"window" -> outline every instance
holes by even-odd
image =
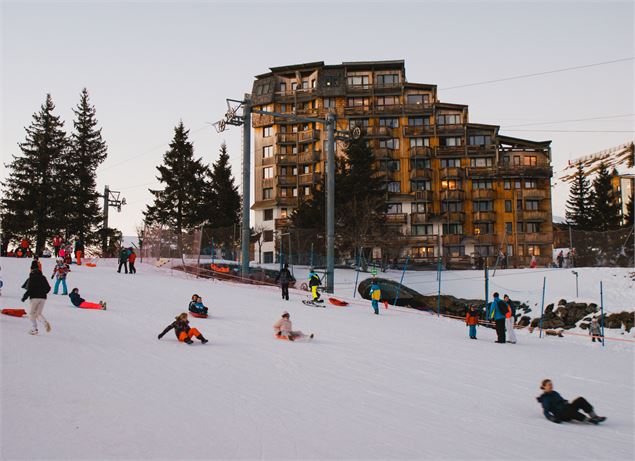
[[[461,179],[446,179],[441,181],[441,189],[444,190],[462,190],[462,183]]]
[[[429,158],[417,158],[410,161],[410,165],[411,169],[415,169],[430,168],[431,162]]]
[[[418,137],[420,138],[410,138],[410,147],[429,147],[429,138],[424,138]]]
[[[263,211],[263,220],[265,221],[269,221],[273,220],[273,209],[266,209],[264,210]]]
[[[505,200],[504,202],[505,212],[510,213],[512,212],[512,201],[510,200]]]
[[[273,167],[266,167],[262,169],[263,175],[261,176],[265,179],[273,178]]]
[[[347,106],[350,107],[368,107],[369,105],[369,99],[367,98],[355,97],[351,98],[347,98]]]
[[[472,186],[473,190],[484,189],[491,189],[493,188],[492,181],[490,180],[485,180],[481,179],[479,180],[473,180],[472,182]]]
[[[379,148],[391,149],[394,150],[399,149],[399,138],[391,138],[387,139],[380,139],[379,142]]]
[[[494,228],[493,223],[478,223],[474,224],[474,235],[481,235],[490,234],[494,233]]]
[[[444,249],[446,256],[451,257],[460,257],[465,256],[465,250],[464,246],[445,246]]]
[[[398,181],[393,181],[388,183],[388,187],[387,188],[388,192],[395,193],[400,193],[401,191],[401,183]]]
[[[336,102],[335,98],[324,98],[323,101],[323,107],[326,108],[335,108],[336,106]]]
[[[263,127],[263,137],[268,137],[272,136],[272,126],[265,126],[267,127]]]
[[[307,174],[311,173],[311,165],[303,165],[302,168],[302,174]]]
[[[461,124],[461,115],[459,114],[439,114],[441,115],[437,115],[437,124],[440,125],[456,125]]]
[[[514,183],[514,188],[516,189],[520,189],[521,187],[521,181],[519,180],[515,180]]]
[[[433,225],[431,224],[420,224],[416,225],[412,225],[412,235],[433,235]]]
[[[434,258],[434,246],[423,246],[421,247],[413,247],[411,251],[411,256],[414,258]]]
[[[535,180],[525,180],[524,187],[526,189],[536,189],[537,187],[537,181]]]
[[[536,222],[526,222],[525,224],[526,228],[526,232],[531,233],[539,233],[540,231],[540,223]]]
[[[520,160],[520,156],[514,156],[513,159],[513,165],[518,166],[521,164]]]
[[[443,226],[443,234],[454,235],[464,234],[463,233],[463,228],[462,224],[458,223],[449,223],[451,224],[444,223]]]
[[[379,126],[382,126],[394,128],[399,127],[399,119],[396,117],[390,117],[388,118],[380,118],[379,121]]]
[[[463,210],[463,202],[454,202],[442,201],[441,204],[441,210],[443,213],[448,212],[452,213],[453,212],[462,212]]]
[[[524,156],[523,159],[523,165],[526,166],[536,166],[537,164],[537,157],[535,156]]]
[[[380,172],[381,171],[386,171],[391,172],[396,171],[400,171],[400,160],[387,159],[383,159],[379,161]]]
[[[506,166],[510,164],[510,157],[508,156],[503,156],[502,161],[503,165],[507,165]]]
[[[291,89],[292,91],[296,91],[297,87],[297,82],[295,81],[294,80],[291,84]]]
[[[411,191],[416,191],[431,190],[431,182],[428,180],[411,180],[410,185],[411,183]]]
[[[366,128],[369,126],[369,119],[365,118],[361,118],[357,119],[350,119],[349,122],[349,129],[351,129],[355,127]]]
[[[348,86],[360,86],[367,87],[369,83],[369,79],[368,75],[353,75],[347,77],[347,82]]]
[[[428,104],[429,100],[429,95],[427,94],[408,94],[406,98],[407,98],[407,104],[410,105],[421,105]]]
[[[526,201],[525,199],[525,210],[529,210],[536,211],[539,209],[539,200],[531,200],[527,199]]]
[[[328,87],[335,87],[339,86],[339,81],[337,77],[338,76],[326,76],[325,79],[325,86]]]
[[[263,188],[263,200],[271,199],[273,196],[273,189],[271,188]]]
[[[497,251],[495,247],[490,245],[475,245],[474,249],[477,254],[483,256],[497,256]]]
[[[505,232],[507,235],[511,235],[513,232],[513,223],[511,222],[505,222]]]
[[[399,105],[400,101],[398,96],[385,96],[381,97],[377,97],[376,100],[376,105],[381,107],[382,106],[390,106]]]
[[[402,213],[402,204],[400,203],[388,203],[387,206],[387,213],[390,214],[395,214]]]
[[[263,152],[262,157],[265,158],[269,158],[273,156],[273,146],[264,146],[263,148]]]
[[[267,94],[271,92],[271,84],[269,83],[264,83],[257,85],[255,93],[259,95]]]
[[[506,190],[510,190],[512,188],[512,184],[510,180],[504,180],[504,189]]]
[[[462,145],[462,138],[460,137],[441,137],[440,140],[440,145],[446,147],[458,147]]]
[[[309,196],[310,194],[310,187],[308,186],[304,186],[303,189],[303,195],[305,196]]]
[[[457,168],[461,166],[459,158],[451,158],[447,159],[442,159],[440,160],[440,164],[441,168],[452,168],[457,167]]]
[[[285,93],[287,90],[287,86],[286,82],[281,82],[279,87],[279,91],[282,93]]]
[[[476,146],[490,145],[491,143],[491,137],[487,135],[470,135],[468,141],[469,145],[478,145]]]
[[[540,251],[540,246],[536,245],[527,245],[527,255],[538,256],[542,253]]]
[[[517,199],[516,202],[516,210],[520,211],[521,209],[522,211],[522,199]]]
[[[311,79],[310,87],[312,88],[316,88],[316,79]]]
[[[512,244],[508,244],[507,247],[507,249],[506,256],[511,257],[509,256],[514,256],[514,246]]]
[[[295,166],[282,166],[284,167],[280,167],[280,175],[283,176],[293,176],[297,175],[297,167]]]
[[[301,84],[301,88],[304,89],[308,89],[309,87],[309,81],[307,80],[302,80]]]
[[[488,212],[493,211],[493,203],[492,199],[487,201],[474,201],[473,204],[473,211],[476,212]]]
[[[376,77],[376,81],[377,85],[394,85],[399,83],[399,74],[382,74],[384,75],[379,75]]]
[[[430,124],[430,117],[408,117],[408,126],[429,126]]]
[[[524,233],[524,227],[523,222],[518,221],[516,224],[516,229],[517,233]]]
[[[281,208],[280,211],[280,218],[287,218],[288,216],[288,209],[286,208]]]
[[[273,257],[274,253],[271,251],[265,251],[267,252],[263,252],[263,263],[267,264],[271,264],[274,262],[274,258]]]
[[[428,204],[425,202],[413,202],[411,206],[411,212],[416,213],[426,213],[428,208]]]
[[[494,159],[491,157],[484,157],[482,158],[470,158],[470,166],[472,167],[479,168],[492,167],[494,163]]]

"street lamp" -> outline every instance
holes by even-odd
[[[578,285],[578,281],[579,273],[576,271],[572,271],[576,278],[576,298],[580,297],[579,296]]]

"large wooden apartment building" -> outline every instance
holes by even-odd
[[[493,263],[501,250],[513,265],[527,265],[534,255],[540,265],[552,260],[552,230],[550,141],[539,142],[500,135],[498,126],[470,122],[467,105],[439,101],[436,85],[407,82],[404,61],[392,61],[353,62],[331,65],[318,62],[271,68],[269,72],[255,77],[251,103],[258,109],[296,114],[300,116],[323,117],[330,111],[337,115],[337,130],[349,130],[359,125],[374,152],[385,183],[388,208],[387,221],[407,237],[402,257],[409,255],[412,262],[432,262],[442,255],[447,263],[467,262],[479,254]],[[254,169],[256,226],[265,230],[261,262],[275,262],[275,236],[282,234],[292,210],[324,173],[326,131],[318,124],[299,123],[266,115],[253,115],[255,156]]]

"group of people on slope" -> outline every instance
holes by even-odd
[[[489,320],[494,320],[497,336],[496,343],[504,343],[508,342],[515,344],[517,340],[514,330],[514,327],[516,311],[515,304],[510,300],[509,296],[505,294],[503,299],[500,299],[498,291],[493,294],[493,300],[488,306],[486,314],[486,318]],[[506,331],[509,337],[509,342],[506,338]],[[475,332],[474,333],[474,339],[476,339]]]
[[[121,273],[122,266],[124,269],[126,274],[136,274],[135,262],[137,256],[133,248],[129,247],[130,248],[122,248],[119,255],[119,264],[117,272]]]
[[[560,250],[556,257],[556,263],[558,268],[570,268],[574,267],[574,258],[575,250],[573,249],[568,251],[566,255],[564,254],[563,250]]]

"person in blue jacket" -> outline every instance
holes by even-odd
[[[506,343],[505,326],[506,315],[510,307],[505,302],[500,299],[498,291],[493,294],[493,300],[488,307],[487,314],[487,318],[495,321],[497,335],[497,339],[496,343]]]
[[[370,289],[371,302],[373,310],[374,310],[374,314],[379,315],[379,302],[381,298],[381,290],[379,285],[374,276],[373,278]]]
[[[596,425],[606,420],[606,417],[598,416],[595,412],[592,405],[583,397],[579,397],[570,403],[566,400],[557,392],[553,388],[553,382],[549,379],[544,379],[541,384],[541,390],[543,390],[543,394],[537,397],[537,401],[542,405],[544,416],[549,420],[555,423],[574,420],[582,422],[588,422]],[[589,415],[587,416],[579,411],[580,409]]]

